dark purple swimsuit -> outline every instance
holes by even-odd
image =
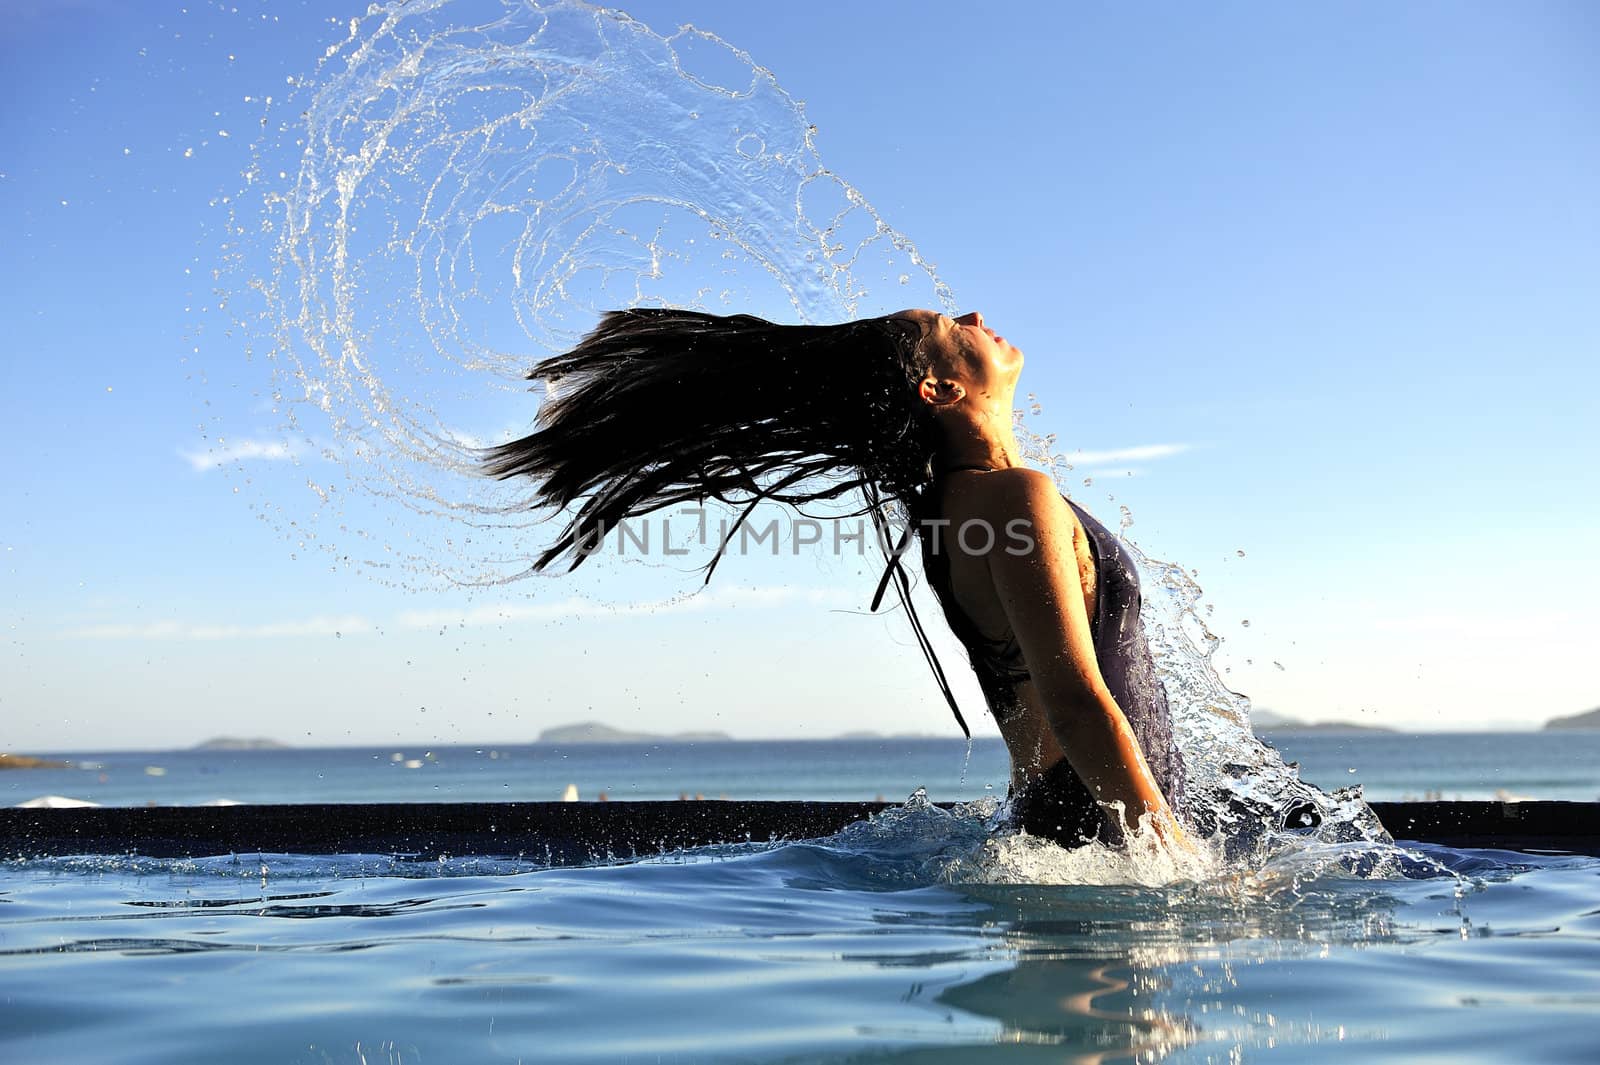
[[[1097,601],[1091,629],[1099,670],[1139,742],[1154,779],[1176,811],[1181,811],[1184,788],[1184,766],[1174,741],[1169,709],[1139,617],[1142,599],[1136,567],[1120,540],[1077,504],[1067,499],[1088,535],[1097,576]],[[1002,722],[1020,706],[1015,685],[1030,678],[1015,635],[993,641],[980,634],[956,603],[950,586],[946,556],[922,537],[923,569],[941,604],[948,624],[966,649],[991,712]],[[1082,780],[1065,759],[1012,796],[1014,820],[1027,831],[1069,846],[1112,835],[1103,812]],[[990,467],[960,466],[950,470],[986,469]]]

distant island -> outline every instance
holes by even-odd
[[[1600,707],[1590,711],[1572,715],[1554,718],[1545,723],[1543,730],[1600,729]]]
[[[70,768],[70,763],[66,762],[39,758],[30,756],[9,754],[0,754],[0,770],[11,769],[39,769]]]
[[[224,736],[210,739],[197,745],[192,749],[198,751],[236,751],[259,750],[284,750],[289,749],[288,745],[268,738],[242,738]]]
[[[1251,712],[1250,721],[1253,728],[1263,732],[1396,732],[1392,727],[1343,722],[1306,722],[1264,709],[1258,709]]]
[[[546,729],[539,734],[538,743],[594,744],[665,743],[728,742],[734,738],[721,731],[693,731],[670,734],[661,734],[617,729],[597,722],[585,722]]]

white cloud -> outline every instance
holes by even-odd
[[[773,587],[716,589],[655,601],[612,604],[574,598],[545,603],[492,604],[466,609],[411,610],[402,612],[385,624],[357,615],[320,615],[309,618],[251,624],[214,624],[173,621],[87,625],[66,630],[61,634],[68,639],[124,641],[133,640],[202,641],[361,634],[388,627],[411,629],[484,626],[529,621],[545,621],[586,617],[618,617],[735,608],[742,606],[762,608],[794,603],[834,606],[857,604],[861,595],[834,589]]]
[[[445,427],[440,430],[440,435],[442,439],[466,450],[482,450],[492,446],[486,437],[466,431]]]
[[[1480,639],[1486,634],[1498,634],[1503,641],[1509,633],[1559,633],[1572,631],[1587,620],[1575,612],[1567,610],[1508,610],[1472,611],[1439,610],[1400,615],[1374,615],[1370,620],[1371,627],[1376,631],[1418,634],[1428,633],[1452,637]]]
[[[615,604],[572,598],[546,603],[491,604],[464,611],[448,609],[405,611],[396,618],[398,626],[407,628],[466,627],[512,623],[520,621],[663,614],[745,606],[770,607],[793,603],[835,606],[858,601],[860,596],[839,590],[784,587],[714,589],[661,600]]]
[[[441,438],[465,449],[482,450],[524,437],[533,429],[528,419],[516,422],[506,422],[493,429],[484,431],[451,427],[440,427],[439,434]]]
[[[285,442],[248,439],[220,442],[205,451],[183,451],[179,453],[196,472],[204,472],[237,462],[257,460],[268,461],[283,461],[296,459],[299,453],[297,448]]]
[[[371,631],[375,627],[368,619],[354,615],[340,616],[318,616],[310,618],[248,625],[228,624],[209,624],[168,621],[148,623],[118,623],[84,626],[68,630],[64,634],[67,638],[101,640],[157,640],[202,641],[248,638],[264,638],[338,635]]]
[[[1079,451],[1066,455],[1067,460],[1075,466],[1109,466],[1121,463],[1162,459],[1190,450],[1191,444],[1154,444],[1119,449],[1096,451]]]

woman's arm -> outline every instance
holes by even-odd
[[[1168,802],[1153,778],[1140,745],[1102,676],[1095,651],[1073,541],[1078,522],[1049,475],[1019,467],[985,477],[985,511],[1000,518],[995,544],[987,556],[990,575],[1044,705],[1048,722],[1074,770],[1112,816],[1111,803],[1122,804],[1124,829],[1131,829],[1143,813],[1150,812],[1157,831],[1170,840],[1183,838]]]

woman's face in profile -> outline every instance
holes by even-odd
[[[924,350],[933,356],[933,375],[961,380],[978,390],[988,391],[998,387],[1014,387],[1023,365],[1023,353],[986,325],[980,312],[972,312],[953,318],[932,310],[914,309],[892,316],[914,323],[922,331]]]

